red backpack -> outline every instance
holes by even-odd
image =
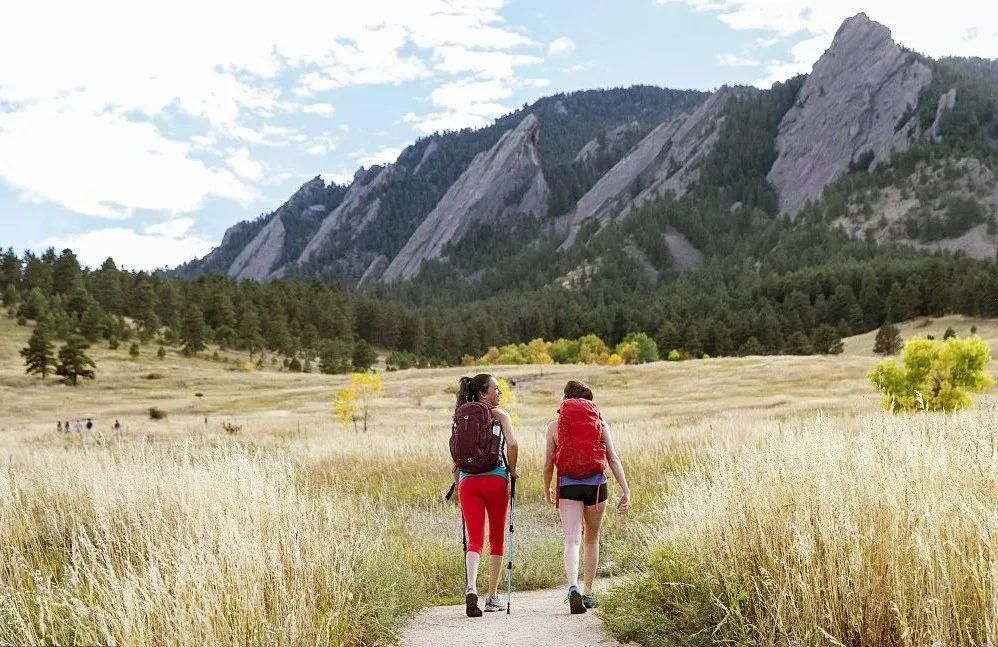
[[[574,398],[564,400],[558,411],[557,446],[555,458],[558,474],[578,479],[586,478],[604,472],[607,466],[606,446],[602,441],[602,420],[597,406],[590,400]]]
[[[492,408],[481,402],[471,402],[461,405],[455,412],[449,444],[451,456],[461,471],[471,474],[478,474],[490,471],[500,465],[501,425],[494,417]]]

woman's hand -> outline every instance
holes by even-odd
[[[514,467],[515,468],[507,468],[507,471],[511,478],[519,478],[520,474],[519,470]]]
[[[557,505],[557,493],[554,487],[549,485],[546,490],[544,495],[546,502],[553,505]]]
[[[629,489],[623,491],[617,505],[617,510],[622,513],[626,513],[629,508],[630,502],[630,493]]]

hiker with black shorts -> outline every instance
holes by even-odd
[[[583,383],[572,380],[565,385],[564,398],[558,411],[558,418],[547,426],[546,454],[543,478],[545,500],[558,507],[563,527],[564,543],[563,557],[569,589],[568,600],[572,614],[581,614],[598,604],[592,591],[599,558],[599,535],[608,495],[605,471],[608,464],[622,490],[617,509],[626,513],[630,502],[630,493],[621,461],[612,443],[610,433],[593,400],[592,390]],[[578,590],[578,577],[580,544],[584,544],[584,568],[583,591]],[[551,486],[555,466],[558,470],[557,493]]]
[[[472,378],[464,377],[460,380],[450,442],[452,469],[458,481],[458,492],[466,539],[465,565],[466,569],[466,614],[470,617],[480,617],[483,610],[478,606],[477,573],[484,543],[485,523],[488,518],[490,552],[488,592],[483,611],[505,610],[507,602],[498,597],[498,587],[505,546],[505,534],[510,495],[510,480],[517,477],[517,443],[509,413],[499,407],[500,392],[497,380],[489,374],[479,374]]]

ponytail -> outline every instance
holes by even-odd
[[[571,399],[576,398],[580,399],[593,400],[594,396],[590,387],[581,381],[573,380],[569,380],[564,387],[564,399]]]
[[[492,375],[490,374],[483,373],[470,377],[460,377],[457,394],[456,407],[458,407],[469,402],[475,402],[479,400],[479,395],[488,388],[488,382]]]

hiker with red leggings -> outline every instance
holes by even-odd
[[[563,557],[569,589],[568,598],[571,614],[584,613],[598,604],[592,591],[599,558],[599,534],[608,496],[605,469],[609,466],[622,490],[617,509],[626,513],[630,503],[630,493],[620,458],[613,445],[609,431],[594,402],[592,390],[584,383],[572,380],[564,387],[564,398],[558,411],[558,419],[548,424],[543,486],[546,501],[558,507],[563,525],[564,545]],[[584,544],[584,571],[583,590],[579,592],[578,579],[580,544]],[[555,466],[558,470],[557,493],[550,487]]]
[[[463,376],[460,381],[450,443],[452,470],[457,475],[459,500],[467,536],[466,561],[466,612],[469,617],[481,617],[482,609],[478,607],[477,573],[484,544],[486,519],[488,520],[490,561],[489,567],[488,593],[483,611],[491,612],[505,609],[507,602],[500,598],[497,592],[505,546],[505,533],[510,494],[509,479],[517,477],[517,443],[509,413],[498,407],[501,393],[497,381],[491,374],[479,374],[471,378]]]

